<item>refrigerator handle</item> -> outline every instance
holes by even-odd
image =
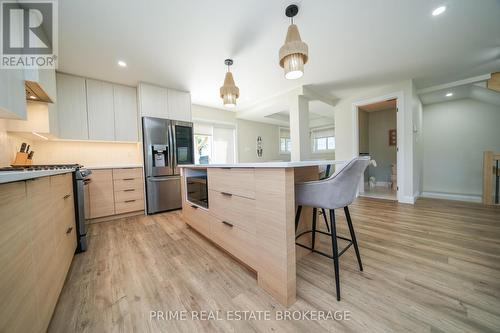
[[[169,157],[171,160],[171,165],[173,173],[174,175],[175,173],[175,169],[177,166],[176,150],[175,133],[175,128],[171,121],[170,120],[168,129],[169,137],[169,141],[171,149],[170,150],[171,152]]]

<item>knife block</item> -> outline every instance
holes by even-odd
[[[21,166],[30,165],[32,164],[32,160],[30,159],[28,159],[28,153],[17,152],[16,155],[15,160],[12,165],[13,166]]]

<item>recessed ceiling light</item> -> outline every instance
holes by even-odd
[[[453,96],[453,93],[451,92],[449,92],[444,96],[449,97]]]
[[[446,11],[446,6],[440,6],[433,10],[432,14],[433,16],[437,16],[440,15]]]
[[[127,63],[124,61],[121,60],[117,62],[118,66],[123,67],[127,67]]]
[[[34,95],[30,95],[29,98],[34,100],[38,98]]]

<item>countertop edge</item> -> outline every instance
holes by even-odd
[[[8,183],[27,180],[31,179],[44,177],[57,175],[67,173],[72,173],[75,169],[66,169],[62,170],[51,170],[29,171],[23,171],[19,172],[11,171],[5,171],[6,174],[0,174],[0,184]]]
[[[344,160],[318,160],[316,161],[309,161],[287,162],[271,162],[249,163],[223,164],[203,164],[179,165],[180,168],[204,169],[205,168],[291,168],[298,167],[317,166],[345,164],[350,161]]]

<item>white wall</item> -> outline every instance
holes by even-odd
[[[217,122],[219,123],[232,124],[236,125],[236,113],[234,112],[208,107],[203,106],[194,104],[192,104],[192,117],[193,121]]]
[[[279,126],[245,120],[238,119],[237,124],[238,148],[239,162],[243,163],[248,162],[261,162],[281,160],[286,161],[290,160],[290,154],[279,154]],[[259,158],[256,153],[257,141],[257,136],[261,136],[263,152],[262,157]]]
[[[377,163],[377,167],[369,166],[368,169],[368,176],[371,177],[371,176],[375,177],[377,182],[386,182],[390,181],[391,171],[391,165],[397,163],[397,157],[396,146],[389,146],[389,137],[388,133],[390,129],[396,129],[396,109],[368,112],[368,143],[369,147],[368,151],[370,155]],[[359,113],[367,113],[362,111]]]
[[[457,100],[424,106],[423,113],[423,191],[426,196],[429,192],[468,196],[470,200],[478,200],[482,193],[482,162],[483,152],[487,150],[500,152],[500,107],[470,99]]]
[[[335,107],[336,147],[336,159],[343,160],[351,159],[358,152],[358,137],[353,131],[355,119],[353,109],[353,103],[378,97],[394,93],[402,93],[403,98],[401,107],[399,111],[404,119],[403,128],[403,132],[398,134],[399,141],[398,145],[404,161],[404,168],[397,177],[401,178],[398,182],[400,189],[403,185],[403,190],[399,199],[404,202],[413,202],[415,198],[414,187],[414,183],[420,183],[419,174],[414,178],[413,173],[414,166],[413,162],[414,148],[413,123],[413,118],[414,105],[418,104],[419,100],[414,87],[412,80],[407,80],[389,84],[367,87],[345,91],[332,91],[341,99]]]

